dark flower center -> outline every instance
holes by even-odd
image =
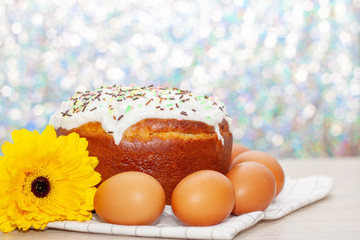
[[[49,193],[51,188],[50,187],[50,183],[48,179],[45,177],[42,176],[35,178],[31,184],[31,190],[35,196],[39,198],[43,198],[47,196]]]

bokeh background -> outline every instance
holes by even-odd
[[[115,84],[146,86],[150,84],[188,89],[198,93],[216,95],[225,102],[233,121],[232,126],[235,141],[251,148],[266,151],[277,157],[316,158],[360,155],[360,0],[323,0],[287,1],[283,0],[265,1],[227,0],[172,1],[164,0],[102,1],[48,0],[0,0],[0,144],[11,139],[11,130],[23,128],[42,131],[57,107],[75,92]]]

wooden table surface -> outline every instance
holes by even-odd
[[[356,158],[326,159],[288,159],[280,160],[286,174],[287,175],[294,178],[315,175],[325,175],[333,178],[335,185],[333,190],[329,196],[317,202],[296,211],[280,219],[271,221],[263,220],[258,223],[254,226],[239,233],[234,239],[239,239],[243,240],[250,239],[338,239],[360,239],[360,157]],[[27,232],[14,231],[7,234],[0,233],[0,240],[11,240],[9,239],[23,240],[27,239],[36,240],[50,239],[55,240],[86,240],[133,239],[131,240],[145,239],[150,240],[155,238],[146,238],[123,236],[115,236],[72,232],[49,229],[45,231],[36,231],[32,230]]]

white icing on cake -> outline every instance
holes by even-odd
[[[68,100],[62,103],[59,112],[54,114],[50,119],[50,124],[57,128],[62,128],[68,130],[79,127],[84,124],[90,122],[100,122],[104,130],[113,136],[115,143],[119,144],[126,129],[131,126],[144,119],[151,118],[171,119],[200,121],[214,127],[219,139],[223,142],[223,138],[220,133],[219,124],[225,119],[231,126],[231,120],[226,112],[225,105],[219,101],[216,97],[210,97],[202,95],[196,95],[189,91],[185,91],[177,89],[160,88],[151,86],[142,88],[138,87],[127,87],[115,85],[111,87],[103,87],[90,91],[78,92]]]

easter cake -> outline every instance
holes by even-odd
[[[66,135],[75,132],[88,140],[88,148],[89,154],[98,158],[99,163],[96,169],[102,176],[102,181],[118,173],[126,171],[140,171],[151,175],[157,179],[164,188],[166,195],[166,203],[170,204],[171,195],[176,185],[186,176],[196,171],[205,169],[214,170],[226,174],[229,168],[232,143],[232,135],[230,129],[231,120],[227,113],[224,105],[214,97],[210,97],[203,95],[197,95],[189,91],[172,88],[164,88],[151,86],[147,87],[121,86],[116,85],[109,87],[103,87],[90,91],[78,92],[69,99],[63,102],[58,112],[51,117],[50,122],[55,128],[58,135]]]

